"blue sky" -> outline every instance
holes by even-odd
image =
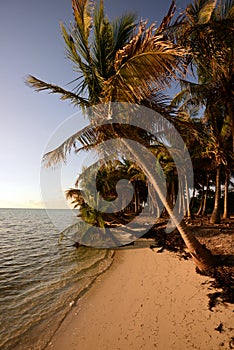
[[[67,24],[72,20],[72,10],[70,0],[14,0],[0,2],[0,34],[1,44],[0,67],[0,120],[1,124],[0,131],[0,207],[42,207],[40,189],[40,177],[41,159],[46,146],[52,135],[61,123],[77,111],[69,102],[61,101],[57,96],[44,93],[38,94],[24,84],[27,74],[32,74],[43,80],[63,86],[75,77],[72,71],[72,64],[66,59],[64,45],[59,26],[60,21]],[[171,1],[129,0],[104,0],[106,11],[111,19],[127,11],[135,11],[139,17],[144,19],[148,18],[151,22],[160,21],[170,5]],[[188,2],[187,0],[177,0],[178,11],[185,7]]]

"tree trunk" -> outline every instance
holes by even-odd
[[[187,213],[187,217],[190,218],[191,218],[190,203],[190,198],[188,184],[186,175],[185,174],[185,179],[186,195],[186,199]]]
[[[197,214],[195,215],[199,216],[201,214],[203,206],[204,200],[204,190],[205,192],[204,187],[204,183],[202,186],[202,195],[199,208]]]
[[[155,190],[172,220],[176,226],[182,237],[195,263],[199,270],[203,272],[209,270],[215,266],[215,261],[214,257],[211,252],[202,245],[195,237],[186,225],[183,220],[180,222],[168,203],[155,177],[155,173],[150,165],[153,162],[149,161],[148,163],[146,157],[143,159],[141,149],[138,150],[136,146],[132,147],[131,143],[126,140],[122,139],[122,141],[131,153],[148,178]]]
[[[134,213],[137,213],[138,209],[138,201],[137,194],[137,190],[135,187],[134,194]]]
[[[218,165],[217,169],[216,170],[216,176],[215,193],[215,197],[214,208],[210,219],[210,223],[212,224],[216,224],[220,223],[221,218],[220,215],[220,203],[221,185],[221,165]]]
[[[183,208],[182,195],[179,195],[179,193],[177,193],[177,197],[178,199],[176,200],[179,200],[179,213],[182,213]]]
[[[226,170],[225,182],[224,191],[224,206],[223,219],[227,219],[229,217],[228,208],[228,191],[230,176],[230,172],[227,168]]]
[[[204,216],[206,211],[207,200],[209,189],[209,175],[207,175],[206,189],[205,192],[203,204],[202,213],[201,215]]]
[[[227,104],[228,113],[231,120],[232,136],[232,148],[234,154],[234,116],[233,107],[233,103],[229,102]]]
[[[155,214],[155,207],[156,209],[156,213],[157,217],[159,217],[161,213],[160,210],[159,205],[156,198],[155,191],[151,184],[148,183],[148,192],[149,196],[150,204],[153,204],[149,206],[152,208],[150,208],[150,212],[151,214]]]
[[[232,145],[233,147],[232,146],[233,150],[233,154],[234,152],[234,117],[232,120]]]
[[[181,196],[182,194],[182,199],[183,207],[184,217],[186,217],[187,210],[186,209],[186,202],[184,194],[182,192]]]
[[[195,199],[195,194],[196,190],[194,186],[193,188],[193,192],[190,204],[190,210],[193,211]]]

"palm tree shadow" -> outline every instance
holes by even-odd
[[[226,228],[220,227],[219,229],[213,230],[211,233],[211,228],[213,227],[206,225],[208,226],[199,226],[193,225],[193,229],[195,230],[195,236],[198,237],[203,237],[210,238],[218,236],[222,233],[224,233],[228,235],[231,235],[233,232],[233,227],[231,228]],[[199,229],[199,231],[196,231],[196,229]]]
[[[217,266],[224,267],[234,267],[234,255],[230,254],[221,254],[219,255],[215,255],[215,258],[217,262]]]

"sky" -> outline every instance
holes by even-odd
[[[1,43],[0,66],[0,202],[0,208],[39,208],[44,206],[41,197],[41,182],[40,178],[41,166],[41,159],[52,136],[62,123],[75,113],[80,111],[65,101],[61,101],[57,95],[52,95],[45,92],[38,93],[24,84],[25,80],[28,74],[34,75],[40,79],[68,88],[66,84],[76,77],[72,69],[72,65],[66,57],[63,39],[61,35],[59,22],[69,24],[72,19],[72,9],[70,0],[13,0],[0,2],[0,37]],[[111,19],[126,12],[136,12],[140,19],[148,18],[150,23],[160,21],[170,6],[171,0],[158,1],[154,0],[107,0],[104,1],[106,12]],[[185,0],[177,0],[178,11],[184,9],[189,1]],[[81,118],[80,127],[84,124]]]

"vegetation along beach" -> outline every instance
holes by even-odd
[[[114,5],[107,7],[108,1],[71,0],[72,20],[70,24],[59,23],[67,60],[72,63],[72,79],[65,85],[50,80],[50,72],[45,71],[42,78],[36,74],[26,76],[25,83],[28,92],[47,92],[74,106],[75,114],[63,121],[52,134],[43,155],[41,166],[41,194],[44,202],[40,209],[0,208],[0,263],[0,350],[113,350],[152,350],[225,350],[234,349],[234,65],[234,0],[192,0],[177,4],[174,0],[166,7],[157,2],[154,6],[165,10],[163,16],[149,14],[149,19],[134,11],[134,6],[120,15],[115,16]]]

